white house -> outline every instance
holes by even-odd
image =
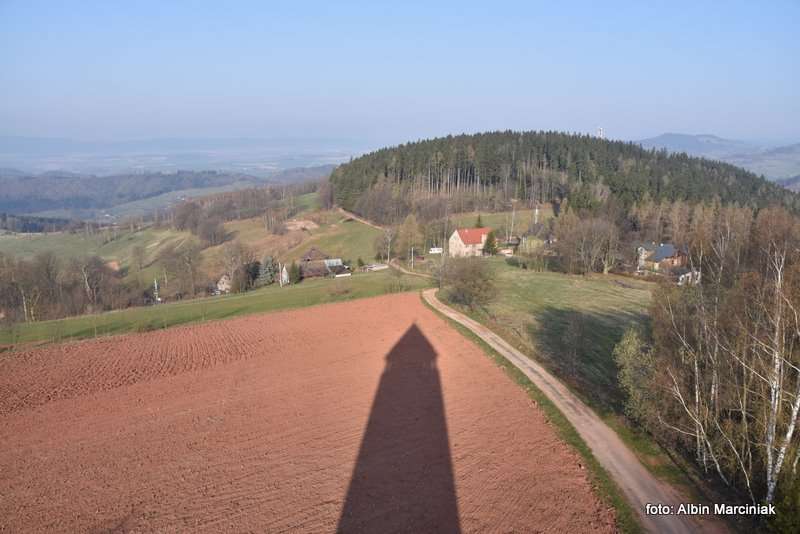
[[[216,285],[217,294],[225,294],[231,292],[231,279],[228,274],[224,274],[219,280]]]
[[[488,235],[491,231],[491,228],[482,227],[484,228],[463,228],[455,230],[449,239],[449,256],[454,257],[482,256],[483,250]]]

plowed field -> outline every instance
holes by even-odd
[[[566,446],[523,391],[470,342],[422,305],[417,294],[403,294],[254,316],[142,334],[50,346],[26,352],[0,354],[0,531],[314,532],[613,532],[614,516],[595,496],[579,457]]]

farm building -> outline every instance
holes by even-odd
[[[485,243],[488,235],[491,231],[491,228],[483,227],[481,228],[463,228],[455,230],[449,239],[449,255],[452,257],[482,256]]]
[[[316,247],[312,247],[302,256],[301,261],[304,263],[315,261],[321,261],[331,258],[329,256],[317,248]]]
[[[232,287],[231,283],[231,279],[228,274],[224,274],[219,280],[216,285],[216,294],[226,294],[230,292]]]
[[[685,267],[687,262],[688,256],[684,250],[671,244],[667,244],[643,243],[637,247],[637,272],[649,271],[660,272],[668,272],[673,269]]]
[[[350,273],[349,268],[343,262],[341,258],[331,258],[326,254],[315,247],[313,247],[302,257],[300,267],[303,278],[321,277],[330,276],[340,276]]]

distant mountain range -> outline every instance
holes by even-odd
[[[727,139],[709,134],[696,135],[675,133],[666,133],[659,136],[638,141],[645,148],[665,149],[671,152],[684,152],[690,155],[720,160],[746,169],[775,181],[791,179],[800,174],[800,143],[775,147],[767,147],[743,141]]]
[[[795,192],[800,192],[800,174],[791,178],[777,181],[779,183],[788,189]]]
[[[643,147],[649,149],[654,148],[659,149],[664,148],[671,152],[684,152],[690,155],[717,159],[721,157],[744,152],[749,152],[759,148],[743,141],[731,140],[708,134],[695,135],[674,133],[666,133],[655,137],[638,141]]]
[[[287,169],[270,174],[268,179],[241,173],[218,171],[145,172],[120,174],[111,176],[82,175],[65,172],[26,173],[13,169],[0,169],[0,213],[21,214],[69,219],[100,220],[111,220],[134,216],[140,216],[168,206],[186,198],[281,183],[295,183],[319,179],[329,175],[334,165]]]
[[[133,172],[174,172],[178,170],[204,171],[209,170],[243,173],[264,178],[284,169],[343,163],[363,150],[356,141],[315,138],[302,139],[282,138],[265,139],[247,138],[168,138],[125,141],[83,141],[64,138],[51,138],[0,136],[0,168],[11,168],[38,174],[47,171],[71,172],[96,175],[115,175]]]

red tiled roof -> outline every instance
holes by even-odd
[[[457,229],[458,234],[462,242],[467,245],[480,245],[483,241],[483,236],[487,236],[490,231],[491,233],[491,228],[484,227],[482,228],[469,228]]]

